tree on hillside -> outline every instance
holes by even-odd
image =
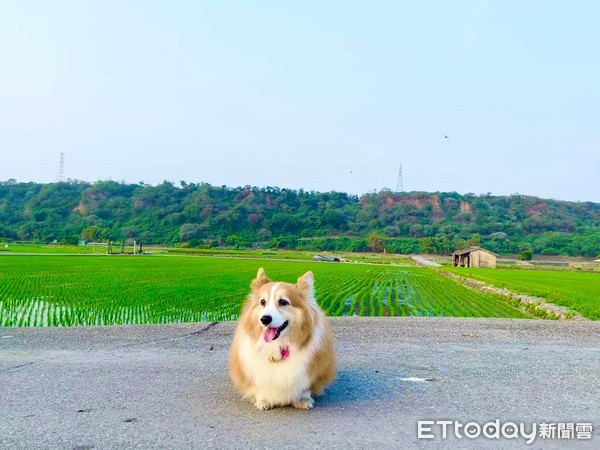
[[[110,230],[108,228],[104,228],[97,226],[93,225],[87,227],[82,231],[81,236],[83,240],[87,241],[96,242],[102,241],[108,239]]]
[[[531,261],[533,257],[533,250],[531,249],[526,249],[522,251],[518,257],[519,260],[526,261]]]
[[[369,248],[370,248],[372,252],[378,253],[383,252],[384,248],[384,239],[380,236],[374,231],[369,234],[367,239]]]
[[[428,250],[434,253],[447,253],[456,248],[480,244],[500,254],[518,254],[528,245],[538,254],[596,256],[600,251],[600,203],[547,200],[526,196],[467,196],[456,193],[392,192],[369,193],[359,197],[337,192],[311,192],[273,187],[242,187],[212,186],[206,183],[164,182],[156,186],[143,183],[128,184],[111,181],[52,183],[48,184],[8,182],[0,182],[0,238],[45,242],[86,234],[94,240],[133,238],[149,243],[170,245],[182,242],[215,240],[223,241],[229,236],[239,236],[250,243],[271,242],[279,248],[330,248],[334,251],[345,249],[383,251],[383,243],[391,251],[404,253]],[[105,237],[101,235],[92,226],[108,230]],[[372,233],[371,242],[366,238]]]

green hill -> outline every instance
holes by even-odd
[[[522,195],[503,196],[421,192],[399,193],[384,191],[357,196],[339,192],[310,192],[273,187],[258,188],[249,186],[233,188],[181,182],[179,186],[166,181],[156,186],[102,181],[91,183],[77,181],[45,184],[8,181],[0,182],[0,238],[7,240],[72,243],[79,239],[120,241],[134,238],[147,244],[182,244],[197,246],[222,244],[240,247],[259,245],[267,247],[365,251],[377,247],[400,253],[423,252],[447,253],[462,245],[477,243],[499,254],[517,253],[529,247],[537,254],[554,254],[592,256],[600,255],[600,203],[557,201]]]

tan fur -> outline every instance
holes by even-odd
[[[246,397],[256,401],[255,405],[260,409],[289,404],[299,408],[311,408],[313,404],[310,392],[320,396],[336,375],[336,360],[332,333],[328,319],[319,308],[313,296],[313,273],[309,272],[299,278],[297,284],[275,283],[269,280],[263,269],[259,269],[256,279],[251,282],[252,291],[242,309],[230,349],[229,360],[230,377],[235,387]],[[261,299],[273,298],[274,294],[289,301],[290,305],[276,308],[290,323],[277,339],[269,343],[262,342],[265,328],[259,321],[264,308],[260,303]],[[282,382],[283,386],[288,380],[301,380],[290,386],[290,399],[282,400],[274,400],[281,392],[272,395],[269,377],[272,375]],[[269,362],[263,354],[264,348],[276,348],[280,345],[289,345],[290,357],[280,362]],[[298,386],[299,382],[307,385]]]

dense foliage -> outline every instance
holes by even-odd
[[[499,254],[517,254],[530,248],[536,254],[555,254],[593,256],[600,254],[600,203],[556,201],[521,195],[502,196],[449,193],[394,193],[386,190],[357,197],[339,192],[308,192],[272,187],[260,188],[247,186],[234,188],[182,182],[178,185],[166,181],[156,186],[103,181],[92,183],[76,181],[48,184],[8,182],[0,182],[0,238],[11,240],[73,243],[80,239],[95,241],[138,239],[146,244],[172,244],[195,246],[227,245],[233,247],[257,246],[314,250],[362,251],[379,250],[401,253],[424,252],[446,254],[463,245],[479,244]]]

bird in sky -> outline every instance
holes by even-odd
[[[450,137],[448,135],[444,135],[444,138],[447,139]]]

